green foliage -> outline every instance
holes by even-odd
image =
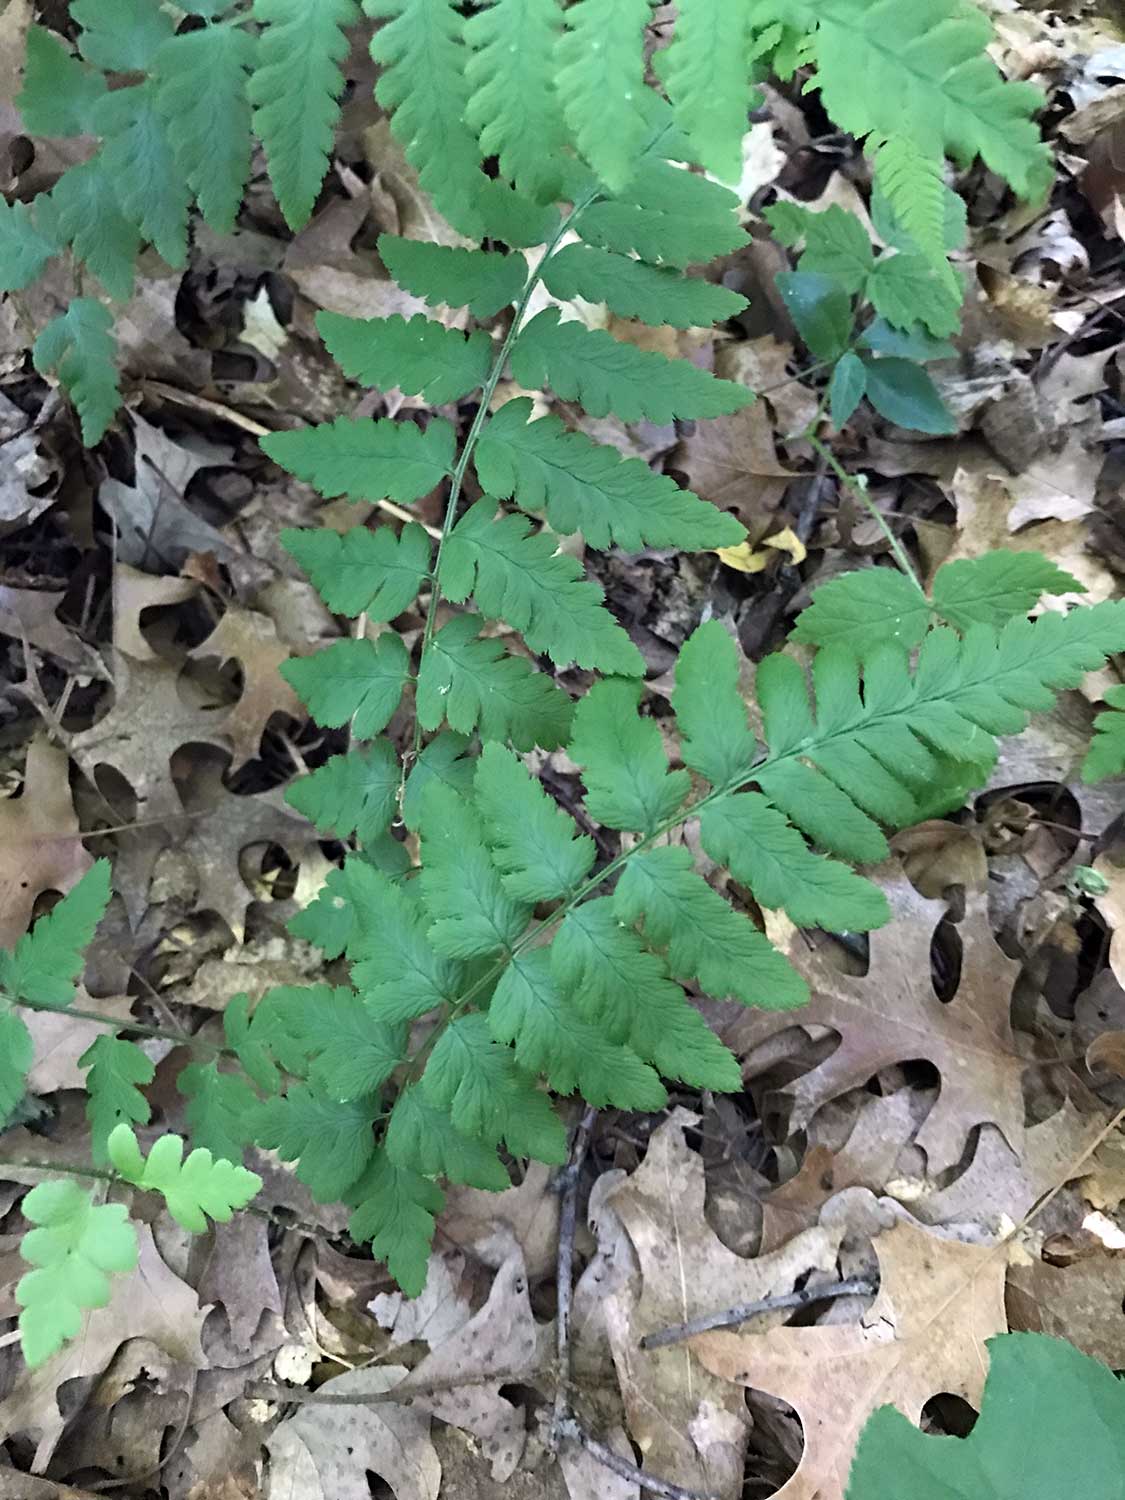
[[[1105,700],[1108,708],[1097,716],[1094,721],[1095,735],[1082,767],[1082,779],[1090,784],[1112,776],[1125,774],[1125,686],[1114,686],[1106,691]]]
[[[474,317],[487,319],[518,298],[527,277],[521,258],[496,252],[464,249],[386,235],[379,238],[379,253],[387,268],[400,286],[436,306],[467,307]]]
[[[125,1206],[118,1203],[94,1205],[93,1196],[68,1179],[41,1182],[23,1198],[21,1213],[34,1227],[21,1239],[20,1254],[33,1268],[17,1284],[15,1296],[21,1308],[19,1327],[24,1358],[31,1367],[40,1365],[80,1331],[84,1310],[106,1306],[112,1293],[108,1273],[129,1271],[136,1265],[138,1253],[136,1233],[127,1220]]]
[[[423,526],[407,524],[396,538],[391,528],[384,527],[372,532],[359,525],[342,534],[325,528],[287,529],[281,533],[282,543],[304,569],[330,609],[353,618],[363,613],[376,622],[392,620],[411,606],[430,567],[430,543]]]
[[[486,334],[479,331],[467,337],[419,314],[408,320],[401,317],[357,319],[322,311],[316,316],[317,327],[329,352],[348,376],[366,385],[389,389],[397,385],[405,394],[420,395],[433,405],[454,401],[483,384],[491,363],[491,344]]]
[[[357,736],[368,739],[384,729],[398,705],[409,670],[409,656],[399,636],[389,632],[372,641],[368,638],[339,640],[312,657],[293,659],[283,665],[282,674],[320,722],[332,728],[351,723]]]
[[[127,1122],[146,1124],[150,1117],[150,1107],[140,1087],[151,1083],[155,1072],[153,1064],[136,1044],[104,1033],[85,1052],[79,1060],[79,1065],[88,1069],[86,1084],[88,1095],[87,1114],[91,1127],[92,1154],[95,1165],[103,1166],[108,1159],[107,1145],[111,1134],[118,1125]]]
[[[690,138],[701,163],[723,181],[736,183],[742,173],[740,138],[745,130],[750,91],[745,59],[748,48],[750,9],[742,0],[681,0],[671,44],[659,58],[663,79],[679,125]]]
[[[848,1482],[847,1500],[897,1500],[906,1493],[914,1500],[1052,1500],[1064,1494],[1123,1500],[1125,1490],[1125,1386],[1110,1369],[1061,1340],[1030,1332],[1001,1335],[988,1341],[989,1365],[980,1416],[967,1438],[927,1436],[891,1405],[878,1409],[862,1431]]]
[[[442,419],[432,419],[424,430],[407,421],[338,417],[333,421],[297,431],[275,433],[262,440],[262,449],[280,466],[314,486],[327,499],[346,494],[352,501],[388,498],[404,503],[422,498],[450,473],[454,448],[454,430]]]
[[[646,132],[646,120],[641,105],[644,90],[643,29],[650,16],[649,0],[576,0],[564,13],[566,30],[557,47],[556,86],[572,141],[611,192],[621,191],[629,181]]]
[[[0,951],[0,987],[12,999],[41,1008],[62,1009],[73,1000],[75,981],[82,967],[84,949],[89,945],[110,898],[109,860],[99,858],[66,896],[21,939],[11,953]]]
[[[21,289],[36,278],[55,251],[55,244],[38,230],[26,205],[19,203],[10,206],[0,197],[0,291],[7,292]]]
[[[367,748],[332,757],[320,768],[290,785],[286,792],[286,800],[313,823],[320,832],[344,839],[354,834],[363,844],[372,842],[389,827],[395,812],[401,778],[397,756],[389,740],[377,739]]]
[[[80,417],[84,442],[91,446],[104,435],[120,402],[112,333],[112,317],[102,305],[88,298],[77,298],[42,330],[33,347],[33,363],[40,374],[55,374],[73,401]]]
[[[160,1193],[175,1221],[191,1233],[206,1233],[208,1216],[216,1222],[229,1222],[235,1210],[245,1207],[262,1186],[261,1178],[229,1160],[215,1159],[207,1148],[197,1148],[183,1159],[184,1140],[175,1135],[161,1136],[144,1159],[132,1130],[123,1122],[113,1130],[108,1141],[108,1155],[115,1169],[127,1181],[142,1189]]]

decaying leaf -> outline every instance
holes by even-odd
[[[29,927],[36,899],[47,890],[68,891],[93,863],[83,846],[69,785],[68,756],[40,734],[28,745],[23,787],[18,797],[0,800],[0,946],[11,947]]]
[[[236,660],[243,674],[240,698],[219,720],[222,733],[229,738],[233,751],[232,770],[236,770],[248,759],[258,754],[262,734],[273,713],[284,713],[297,720],[304,719],[305,711],[296,693],[280,675],[278,668],[291,655],[288,646],[279,640],[275,624],[268,616],[231,605],[216,628],[190,655],[196,660],[217,659],[220,663]]]

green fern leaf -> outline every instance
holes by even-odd
[[[22,1309],[18,1323],[25,1361],[32,1369],[42,1364],[81,1329],[83,1311],[106,1306],[111,1298],[108,1273],[132,1271],[138,1259],[137,1237],[122,1203],[94,1205],[91,1193],[84,1192],[70,1179],[41,1182],[25,1196],[20,1210],[35,1227],[20,1242],[20,1256],[35,1268],[18,1282],[14,1296]]]
[[[324,727],[341,727],[350,722],[355,735],[362,740],[372,738],[385,728],[399,703],[410,668],[410,658],[400,636],[387,631],[374,642],[366,638],[340,640],[309,657],[291,659],[281,665],[281,674],[306,704],[312,716]]]
[[[326,499],[344,495],[353,500],[374,500],[389,498],[404,504],[424,497],[452,471],[455,440],[453,428],[442,419],[432,419],[424,430],[407,421],[339,417],[333,421],[294,431],[273,433],[261,439],[260,446],[282,468],[313,485]]]
[[[799,263],[801,271],[816,273],[830,277],[851,296],[863,290],[876,264],[867,230],[857,216],[834,204],[817,213],[788,202],[780,202],[766,211],[766,217],[783,243],[792,244],[803,238],[806,246]]]
[[[628,1047],[608,1041],[599,1028],[591,1024],[565,999],[552,973],[549,950],[540,949],[516,956],[504,970],[488,1009],[488,1022],[494,1038],[501,1043],[515,1043],[516,1062],[529,1074],[543,1074],[554,1091],[566,1095],[577,1091],[592,1106],[650,1111],[664,1108],[668,1096],[655,1072]]]
[[[478,184],[484,184],[479,145],[464,120],[469,102],[469,85],[465,75],[466,50],[463,44],[463,19],[451,0],[364,0],[365,13],[374,18],[391,18],[376,33],[370,48],[373,59],[384,67],[375,90],[378,102],[392,114],[392,127],[424,189],[454,226],[472,238],[482,238],[485,230],[477,195]]]
[[[159,108],[155,82],[110,92],[96,107],[95,122],[104,139],[101,156],[106,176],[112,182],[121,211],[172,267],[180,267],[186,262],[188,210],[192,196],[176,159],[166,121]]]
[[[595,245],[623,255],[636,254],[643,261],[681,267],[707,262],[740,249],[748,240],[736,217],[737,199],[729,190],[665,161],[650,161],[640,168],[616,200],[596,202],[582,212],[579,222],[583,238]]]
[[[530,903],[562,899],[571,896],[589,873],[597,852],[592,838],[579,834],[573,821],[555,803],[517,757],[502,745],[486,744],[477,763],[475,780],[476,800],[504,889],[513,900]]]
[[[516,749],[527,751],[537,744],[546,749],[556,748],[566,742],[572,713],[571,700],[551,678],[534,670],[526,659],[508,654],[499,640],[479,637],[484,623],[479,615],[465,614],[452,618],[436,635],[420,666],[416,697],[419,722],[426,731],[436,730],[445,719],[451,728],[467,735],[476,729],[484,740],[510,741]]]
[[[977,623],[1000,627],[1010,619],[1026,615],[1037,605],[1044,594],[1086,593],[1085,585],[1039,553],[998,549],[975,559],[954,561],[939,568],[933,583],[933,608],[943,620],[963,631]]]
[[[372,531],[358,525],[341,534],[329,528],[286,529],[281,532],[281,542],[309,576],[329,609],[353,618],[363,613],[376,622],[391,621],[413,604],[423,580],[430,572],[430,541],[423,526],[408,523],[397,537],[391,528],[384,526]]]
[[[183,1069],[177,1079],[177,1089],[188,1101],[185,1114],[194,1144],[210,1151],[214,1157],[233,1162],[241,1162],[244,1146],[251,1140],[250,1119],[258,1101],[245,1079],[240,1074],[220,1072],[217,1063],[213,1061],[205,1064],[193,1063]]]
[[[383,1149],[377,1150],[361,1178],[349,1190],[348,1201],[355,1206],[349,1222],[349,1233],[356,1243],[370,1242],[373,1257],[386,1263],[388,1270],[407,1296],[418,1296],[425,1286],[436,1218],[446,1202],[442,1191],[433,1183],[413,1170],[395,1165]]]
[[[497,0],[470,18],[465,25],[465,39],[473,51],[464,68],[471,93],[465,112],[466,121],[479,136],[482,155],[497,157],[501,173],[535,201],[552,202],[563,194],[565,131],[552,73],[552,55],[561,30],[562,14],[557,0]]]
[[[304,909],[289,919],[288,929],[292,934],[321,948],[329,960],[340,956],[354,937],[356,928],[355,908],[351,890],[351,870],[355,865],[368,863],[362,855],[348,856],[343,869],[330,869],[316,898]]]
[[[81,135],[94,132],[94,113],[97,103],[108,92],[104,75],[74,57],[55,34],[35,25],[28,27],[22,88],[16,100],[24,128],[30,135],[55,136]]]
[[[377,1105],[371,1097],[339,1102],[304,1084],[296,1084],[285,1095],[264,1101],[255,1110],[252,1126],[256,1143],[277,1150],[283,1161],[297,1160],[296,1176],[307,1185],[318,1203],[341,1200],[362,1175],[374,1152],[372,1125]]]
[[[254,39],[235,25],[216,24],[178,35],[163,45],[156,57],[157,105],[166,121],[176,161],[207,222],[219,234],[232,230],[251,167],[251,113],[247,85],[255,54]]]
[[[109,861],[103,858],[96,861],[66,896],[45,916],[40,918],[29,932],[20,938],[13,952],[0,952],[0,986],[9,996],[43,1008],[64,1009],[73,1000],[75,982],[82,968],[84,951],[90,944],[110,897]]]
[[[741,524],[635,459],[622,459],[615,450],[596,444],[579,432],[568,432],[554,415],[530,422],[531,400],[520,398],[506,403],[484,428],[474,456],[483,490],[503,500],[514,496],[522,508],[533,511],[545,508],[551,527],[561,535],[580,530],[590,545],[601,550],[613,544],[629,552],[647,546],[668,546],[691,550],[736,545],[746,535]]]
[[[670,771],[657,722],[636,714],[641,691],[639,684],[618,680],[607,680],[595,684],[577,706],[568,754],[582,767],[587,807],[593,820],[610,827],[651,834],[680,808],[692,786],[687,771]]]
[[[667,951],[668,969],[679,979],[697,978],[703,990],[716,998],[735,997],[745,1004],[765,1009],[783,1009],[805,1005],[810,997],[806,983],[747,917],[737,912],[695,872],[689,850],[669,845],[635,854],[627,863],[612,897],[619,920],[631,924],[643,922],[646,941]]]
[[[710,418],[736,411],[753,402],[754,394],[742,385],[722,380],[684,360],[674,360],[618,340],[602,330],[588,329],[578,320],[561,321],[558,308],[546,308],[521,330],[511,355],[513,373],[518,383],[531,390],[552,387],[562,399],[576,401],[591,415],[599,418],[612,412],[629,423],[646,419],[667,424],[677,419]]]
[[[944,338],[959,329],[962,289],[955,276],[946,277],[937,275],[930,261],[920,254],[898,253],[880,259],[867,283],[867,295],[875,309],[893,327],[908,328],[920,323],[935,337]]]
[[[658,66],[679,124],[692,141],[697,159],[721,180],[737,184],[742,172],[741,138],[746,131],[751,89],[745,57],[748,50],[750,9],[742,0],[680,0],[672,42],[665,52],[658,55]]]
[[[442,1030],[423,1072],[422,1087],[432,1105],[448,1111],[455,1127],[468,1137],[492,1143],[502,1138],[515,1156],[528,1156],[552,1164],[562,1164],[567,1156],[566,1131],[545,1094],[517,1066],[510,1048],[494,1041],[485,1015],[476,1012],[456,1019]]]
[[[425,746],[415,761],[406,782],[402,811],[403,822],[411,832],[419,830],[426,791],[432,784],[443,784],[462,796],[468,796],[472,790],[475,761],[467,755],[471,742],[467,736],[451,731],[443,731]]]
[[[237,1056],[248,1077],[267,1094],[279,1093],[280,1075],[271,1055],[268,1031],[269,1008],[259,1005],[251,1016],[248,995],[241,993],[231,998],[223,1012],[223,1028],[227,1045]],[[215,1155],[233,1159],[226,1152],[210,1147]]]
[[[1115,686],[1106,690],[1104,699],[1109,708],[1094,719],[1095,735],[1082,766],[1083,782],[1092,783],[1125,773],[1125,686]]]
[[[687,1000],[680,986],[668,978],[663,961],[645,947],[636,933],[619,922],[611,897],[600,897],[574,908],[565,918],[550,949],[553,976],[570,1002],[611,1041],[624,1044],[645,1061],[652,1062],[663,1075],[698,1087],[734,1092],[743,1087],[738,1063]]]
[[[59,237],[69,241],[75,254],[82,259],[115,299],[124,300],[132,296],[135,264],[142,242],[136,226],[120,211],[103,155],[99,153],[89,161],[70,168],[62,175],[52,190],[48,201],[54,214]]]
[[[746,711],[739,688],[739,661],[729,636],[718,621],[709,621],[700,626],[683,646],[677,664],[673,704],[682,741],[681,751],[685,764],[716,785],[734,785],[750,778],[758,753],[757,743],[748,726]]]
[[[556,87],[571,137],[578,149],[611,192],[621,189],[629,179],[647,130],[642,105],[644,90],[643,32],[651,14],[649,0],[579,0],[565,11],[566,32],[557,44]]]
[[[373,1016],[389,1024],[412,1020],[448,1002],[456,1002],[463,973],[462,967],[438,955],[428,939],[426,917],[417,904],[411,902],[400,886],[379,871],[350,859],[353,898],[356,902],[356,927],[347,953],[353,961],[352,978]]]
[[[39,231],[26,205],[18,202],[10,205],[0,196],[0,292],[18,291],[37,278],[50,258],[56,253],[57,246]]]
[[[402,317],[355,319],[322,310],[315,321],[328,350],[347,375],[365,385],[422,397],[433,406],[456,400],[484,384],[491,366],[492,348],[488,335],[480,331],[465,335],[418,314],[408,320]]]
[[[26,1076],[34,1060],[34,1045],[29,1031],[22,1019],[11,1009],[7,1002],[0,998],[0,1128],[4,1125],[26,1093]]]
[[[521,937],[530,916],[530,905],[510,898],[491,859],[476,808],[447,787],[432,786],[426,797],[422,817],[423,869],[418,881],[426,908],[432,921],[426,936],[436,951],[452,959],[486,957],[507,951]]]
[[[653,326],[669,325],[677,328],[704,327],[735,316],[747,306],[747,300],[737,293],[698,278],[688,278],[670,269],[657,267],[585,244],[568,244],[545,261],[542,269],[543,281],[552,294],[565,302],[578,297],[594,303],[604,303],[619,316],[638,319]]]
[[[110,1135],[117,1125],[126,1122],[146,1124],[151,1116],[150,1107],[139,1087],[151,1083],[155,1073],[154,1065],[136,1044],[110,1035],[101,1035],[79,1059],[79,1065],[88,1069],[86,1084],[88,1094],[87,1115],[92,1130],[92,1154],[95,1165],[102,1166],[108,1161],[107,1144]]]
[[[261,1179],[254,1173],[228,1160],[214,1158],[207,1148],[195,1149],[183,1160],[184,1143],[181,1137],[171,1134],[160,1137],[153,1145],[146,1160],[140,1151],[135,1135],[127,1125],[119,1124],[113,1132],[108,1143],[109,1157],[118,1173],[128,1181],[144,1190],[158,1192],[164,1199],[168,1210],[177,1223],[192,1233],[206,1233],[209,1218],[220,1223],[230,1222],[235,1210],[244,1208],[262,1187]]]
[[[254,0],[252,16],[263,25],[256,66],[248,89],[253,109],[253,128],[262,141],[278,203],[290,227],[297,230],[309,219],[327,169],[345,81],[339,65],[349,51],[344,29],[360,17],[354,0]]]
[[[310,1081],[312,1087],[335,1101],[348,1102],[376,1094],[405,1056],[407,1039],[405,1025],[392,1025],[374,1016],[355,991],[347,987],[320,986],[315,1004],[307,1004],[290,1013],[289,1035],[311,1062]]]
[[[434,306],[467,307],[475,318],[487,319],[519,299],[527,278],[527,267],[523,257],[496,252],[457,248],[383,234],[378,241],[379,254],[391,275],[400,286]]]
[[[929,264],[943,277],[952,281],[946,257],[946,204],[949,193],[944,180],[942,157],[938,154],[927,154],[908,136],[893,135],[880,144],[874,154],[874,181],[879,191],[885,198],[903,232]]]
[[[388,1159],[396,1166],[426,1177],[443,1177],[452,1182],[491,1191],[503,1191],[511,1186],[509,1176],[493,1145],[467,1136],[456,1128],[448,1112],[434,1104],[420,1084],[405,1087],[397,1099],[388,1124],[384,1144]]]
[[[99,303],[88,298],[74,298],[64,312],[47,324],[36,339],[32,352],[35,369],[42,375],[55,374],[78,410],[84,443],[90,448],[100,441],[119,407],[121,398],[116,367],[112,314]]]
[[[908,650],[919,644],[931,622],[932,613],[928,600],[915,583],[893,568],[876,567],[843,575],[815,589],[812,603],[800,614],[791,638],[796,642],[823,645],[834,644],[846,646],[861,657],[892,640]]]
[[[312,822],[319,832],[341,839],[354,835],[364,844],[374,840],[390,826],[396,811],[400,777],[398,758],[390,741],[380,738],[365,748],[332,757],[322,767],[286,787],[286,801]]]
[[[150,0],[72,0],[70,15],[83,29],[79,39],[79,49],[86,61],[107,72],[146,73],[162,45],[173,33],[173,21]]]
[[[495,520],[495,503],[485,498],[471,508],[448,536],[441,556],[441,583],[444,596],[454,602],[464,602],[472,592],[486,617],[504,619],[521,632],[533,652],[549,655],[562,668],[574,662],[586,668],[632,676],[642,674],[645,666],[639,652],[605,607],[601,587],[585,579],[580,563],[568,555],[556,552],[556,539],[548,533],[531,534],[531,523],[522,516],[505,515]]]

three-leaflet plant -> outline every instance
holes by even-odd
[[[713,1035],[685,987],[750,1005],[799,1008],[805,983],[763,933],[760,910],[782,910],[799,926],[864,932],[888,919],[883,893],[857,869],[888,853],[884,829],[914,822],[953,766],[981,781],[1005,736],[1125,645],[1125,604],[1029,615],[1042,596],[1081,588],[1045,558],[999,553],[939,570],[930,593],[910,574],[864,571],[818,590],[794,641],[815,650],[771,654],[757,666],[758,737],[751,729],[733,639],[716,619],[702,622],[679,654],[672,697],[678,752],[642,703],[643,657],[559,536],[579,532],[590,549],[690,551],[737,546],[745,531],[734,518],[633,459],[570,428],[526,395],[498,398],[507,373],[528,392],[549,389],[598,416],[704,420],[746,406],[748,389],[564,317],[574,298],[604,304],[620,316],[691,329],[733,317],[742,297],[685,271],[746,243],[735,195],[684,164],[695,159],[728,173],[749,103],[749,76],[730,56],[812,65],[832,109],[839,90],[835,50],[870,69],[890,55],[924,81],[929,107],[894,124],[848,105],[850,128],[870,141],[900,233],[894,254],[876,259],[833,214],[784,216],[785,234],[807,244],[795,287],[809,349],[835,368],[821,405],[851,415],[837,387],[859,379],[878,409],[894,342],[937,338],[949,315],[917,306],[884,263],[928,255],[935,279],[947,263],[902,163],[980,152],[1026,190],[1041,158],[1024,89],[1008,90],[985,57],[975,13],[957,0],[931,0],[917,9],[929,22],[898,18],[898,7],[831,0],[819,5],[682,0],[679,31],[657,66],[666,98],[645,77],[642,6],[624,0],[502,0],[466,18],[448,0],[373,0],[380,97],[426,190],[467,241],[454,247],[383,235],[380,259],[402,287],[432,308],[462,308],[497,331],[451,329],[427,314],[362,321],[322,313],[320,334],[342,369],[359,384],[467,407],[465,433],[447,416],[346,416],[263,440],[265,452],[324,496],[412,504],[440,489],[445,517],[436,544],[419,523],[297,530],[282,535],[332,612],[358,623],[328,648],[292,660],[282,670],[314,719],[350,731],[350,748],[299,778],[286,793],[323,833],[349,849],[319,895],[291,924],[331,959],[346,958],[350,982],[268,991],[254,1008],[242,997],[224,1015],[225,1047],[194,1039],[195,1058],[178,1078],[195,1152],[163,1138],[145,1160],[130,1126],[148,1125],[151,1064],[119,1034],[145,1028],[105,1017],[109,1035],[86,1053],[95,1174],[164,1195],[171,1211],[193,1230],[245,1201],[255,1181],[238,1173],[246,1146],[276,1150],[320,1201],[344,1200],[352,1235],[385,1262],[408,1293],[422,1288],[444,1181],[502,1191],[510,1159],[561,1163],[567,1131],[551,1095],[655,1111],[667,1098],[664,1079],[698,1089],[738,1090],[739,1062]],[[78,1314],[107,1296],[106,1273],[130,1263],[118,1206],[45,1183],[27,1198],[24,1346],[30,1360],[55,1348]],[[18,947],[0,974],[6,1009],[0,1103],[21,1097],[31,1050],[14,1005],[68,1004],[78,956],[108,892],[97,867]],[[563,747],[581,772],[585,806],[577,818],[550,795],[524,755]],[[683,829],[696,826],[703,850],[749,893],[745,905],[722,897],[697,870]],[[832,355],[808,335],[817,317],[843,321],[835,281],[843,274],[847,331]],[[67,1318],[50,1321],[50,1282],[32,1280],[70,1258]],[[347,18],[336,5],[313,5],[312,54]],[[393,621],[424,598],[424,629],[412,648]],[[267,25],[260,47],[289,12],[272,0],[252,14]],[[882,323],[853,333],[860,292]],[[546,663],[589,685],[575,701]],[[839,234],[856,265],[833,260],[830,238]],[[603,859],[588,829],[599,824],[613,852]],[[496,622],[523,638],[511,650]]]

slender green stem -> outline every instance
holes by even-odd
[[[191,1035],[166,1028],[156,1027],[127,1018],[117,1017],[97,1011],[71,1006],[56,1006],[39,1003],[24,999],[17,999],[13,1003],[32,1011],[66,1015],[71,1017],[90,1021],[104,1026],[113,1031],[127,1031],[136,1034],[192,1047],[206,1047],[217,1052],[223,1049],[201,1041]]]
[[[895,561],[904,574],[924,596],[925,590],[904,549],[883,515],[874,503],[863,485],[845,470],[828,447],[815,433],[810,431],[807,436],[815,451],[827,463],[841,483],[856,497],[876,522],[887,541]]]

